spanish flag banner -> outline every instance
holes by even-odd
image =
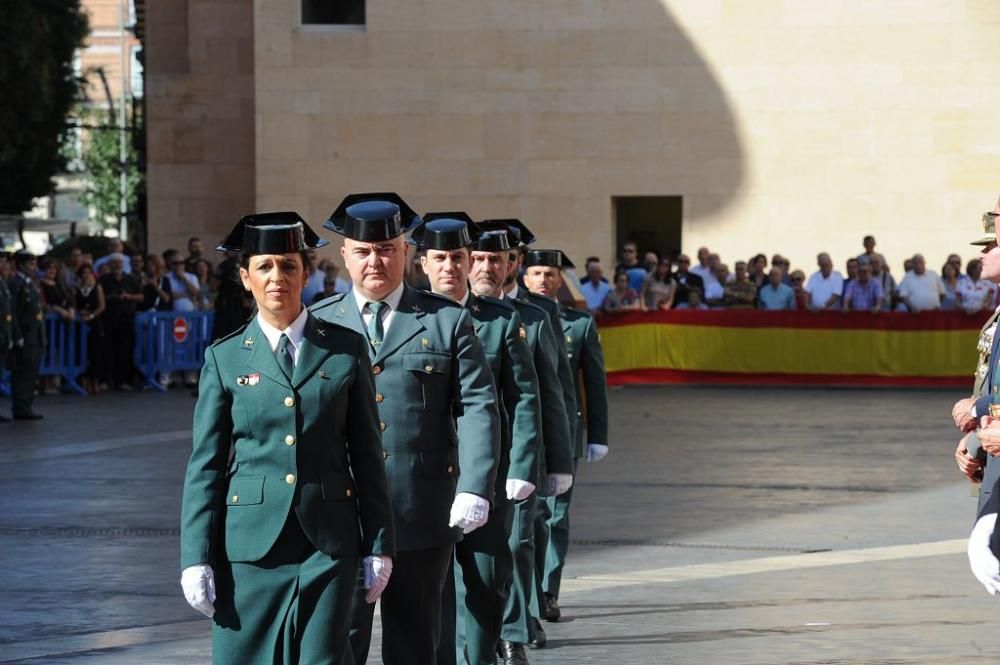
[[[609,384],[650,383],[729,383],[748,384],[964,387],[971,388],[978,362],[978,335],[988,313],[967,314],[953,311],[930,311],[917,314],[897,313],[731,310],[671,311],[604,316],[598,319]]]

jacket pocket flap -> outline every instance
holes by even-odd
[[[448,449],[419,451],[424,477],[435,478],[455,477],[459,475],[459,470],[457,450],[451,446]]]
[[[356,499],[356,490],[353,481],[349,475],[345,473],[333,472],[328,472],[321,475],[320,481],[324,500],[331,501],[343,500],[344,501]]]
[[[501,366],[502,361],[502,357],[500,353],[496,353],[486,352],[486,356],[489,366],[495,371],[499,370]]]
[[[427,373],[445,374],[450,372],[451,362],[451,355],[446,353],[434,352],[423,352],[417,353],[407,354],[403,356],[404,369],[418,372]]]
[[[233,477],[230,482],[227,500],[227,505],[232,506],[261,504],[263,500],[263,491],[264,477]]]

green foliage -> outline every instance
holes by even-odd
[[[73,72],[74,53],[81,47],[88,32],[87,19],[80,6],[80,0],[1,0],[0,5],[0,31],[5,37],[0,43],[0,89],[3,99],[0,109],[0,213],[17,214],[30,207],[32,199],[50,193],[52,187],[51,178],[64,167],[64,159],[60,149],[67,129],[66,116],[80,93],[82,82]]]
[[[83,202],[95,209],[95,221],[106,227],[117,227],[120,211],[120,135],[118,127],[112,124],[107,116],[90,113],[82,116],[85,125],[92,127],[83,138],[82,161],[83,168],[87,175],[87,182],[83,197]],[[125,167],[127,186],[127,211],[134,211],[137,201],[137,193],[142,177],[137,167],[137,157],[131,134],[127,134]]]

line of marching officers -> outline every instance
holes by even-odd
[[[524,645],[544,646],[545,634],[538,619],[559,620],[559,586],[569,544],[569,511],[578,460],[598,461],[607,454],[607,399],[602,351],[592,316],[557,303],[563,268],[573,266],[561,251],[528,249],[536,238],[518,219],[474,221],[461,212],[417,214],[395,193],[348,195],[323,226],[344,238],[342,254],[354,288],[304,310],[299,299],[306,282],[302,251],[327,245],[296,213],[266,213],[243,218],[218,249],[242,253],[241,279],[256,301],[257,315],[244,327],[207,348],[194,420],[193,449],[186,472],[181,523],[181,584],[188,603],[213,619],[213,662],[238,665],[366,663],[371,642],[375,603],[380,598],[383,662],[392,665],[527,663]],[[415,290],[402,282],[409,246],[418,248],[433,292]]]

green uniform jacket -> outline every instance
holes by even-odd
[[[263,558],[274,544],[293,509],[305,534],[318,551],[333,555],[394,554],[393,525],[366,341],[355,332],[309,317],[291,382],[286,377],[256,320],[206,349],[193,425],[193,448],[185,479],[181,525],[181,568],[200,563],[213,563],[224,556],[230,561],[251,562]]]
[[[578,395],[574,390],[574,380],[571,369],[567,360],[567,352],[564,339],[559,333],[562,327],[561,314],[561,306],[553,299],[523,290],[518,293],[529,302],[543,309],[549,317],[559,354],[557,361],[559,377],[563,387],[564,399],[567,409],[567,414],[576,413],[579,409],[577,402]],[[569,414],[571,432],[575,426],[575,419]]]
[[[586,442],[608,445],[608,403],[606,377],[603,354],[594,318],[587,312],[568,307],[562,307],[562,327],[565,337],[568,358],[581,404],[577,414],[579,421],[577,432],[575,457],[583,456],[584,432],[584,409],[586,420]]]
[[[14,331],[15,326],[13,302],[12,296],[6,282],[0,278],[0,352],[6,351],[13,346],[15,336]],[[4,368],[0,363],[0,373],[2,373]]]
[[[372,363],[384,448],[388,454],[386,466],[395,519],[397,548],[406,551],[445,546],[461,539],[461,530],[448,526],[451,505],[457,492],[468,492],[493,501],[500,450],[500,421],[494,384],[483,350],[475,335],[468,311],[449,299],[405,286],[399,306]],[[353,291],[323,300],[312,307],[315,316],[367,334]]]
[[[538,474],[538,487],[544,487],[545,476],[549,473],[573,474],[572,437],[569,416],[570,412],[566,405],[564,388],[559,371],[560,354],[557,343],[557,337],[547,313],[538,306],[517,298],[504,299],[513,304],[519,313],[526,330],[528,345],[532,355],[539,384],[542,412],[543,454]]]
[[[516,310],[508,303],[494,298],[480,297],[470,293],[465,306],[473,318],[475,333],[483,347],[493,375],[500,402],[502,431],[500,460],[497,475],[496,502],[507,503],[505,482],[508,478],[523,480],[536,484],[539,453],[542,444],[541,415],[538,382],[527,340],[527,333]]]
[[[13,305],[14,343],[23,340],[25,346],[45,346],[44,315],[39,292],[36,284],[21,273],[17,273],[10,280],[8,285]]]

